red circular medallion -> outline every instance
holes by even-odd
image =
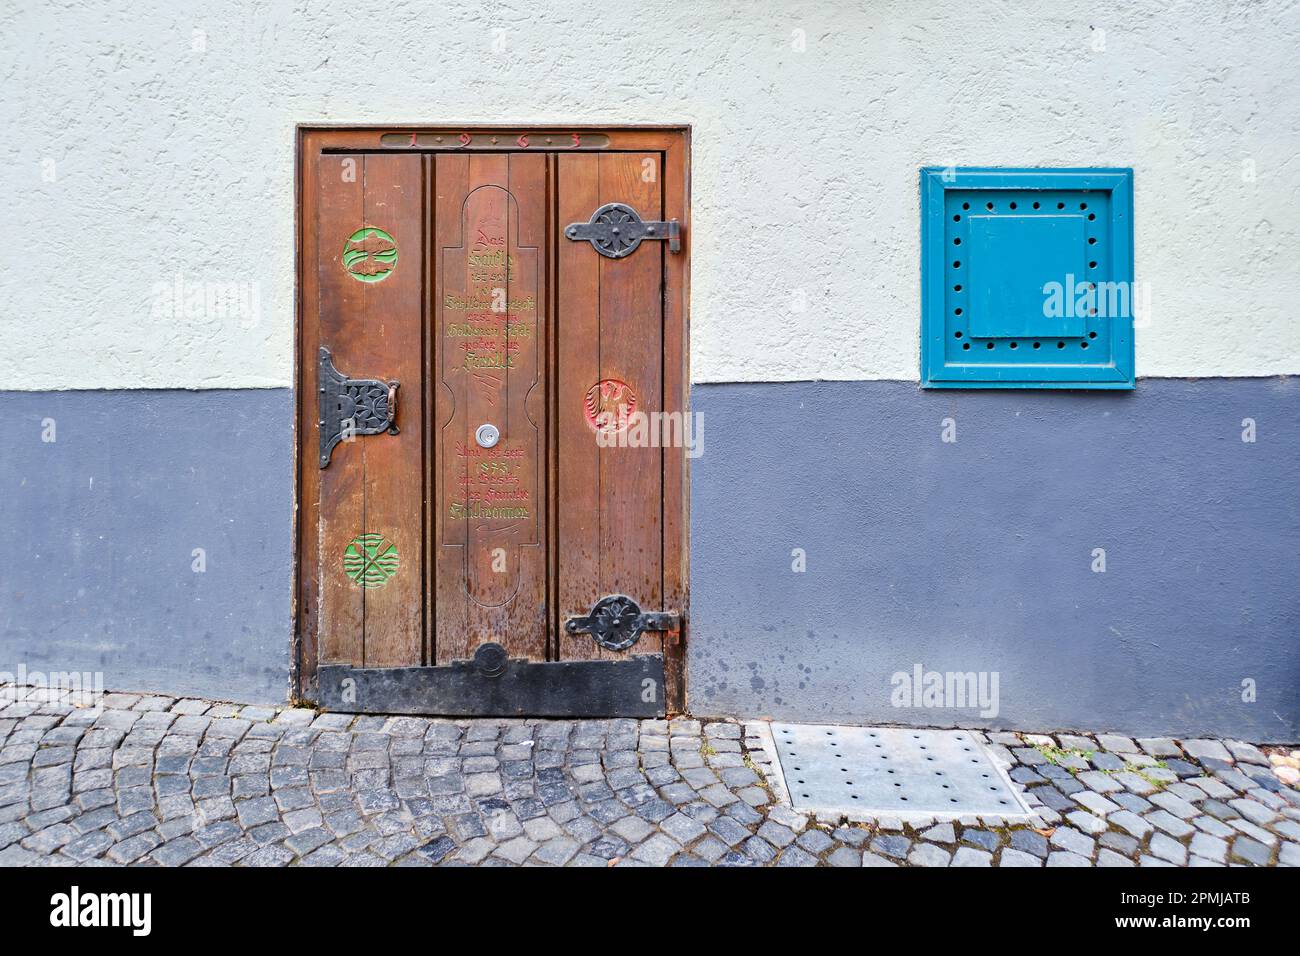
[[[631,387],[625,383],[616,379],[606,379],[598,382],[590,388],[585,397],[584,404],[585,416],[590,427],[599,432],[612,433],[619,431],[626,427],[629,417],[637,408],[637,398]]]

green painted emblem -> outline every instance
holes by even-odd
[[[343,568],[349,579],[367,589],[382,587],[399,569],[398,549],[381,534],[363,533],[352,540],[345,550],[343,557]]]
[[[362,227],[348,237],[343,248],[342,261],[345,268],[355,279],[365,282],[379,282],[392,273],[397,261],[397,249],[395,241],[389,233],[376,227]]]

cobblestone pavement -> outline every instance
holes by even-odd
[[[1009,828],[994,818],[910,826],[885,818],[869,824],[814,820],[773,801],[761,725],[732,722],[601,720],[554,721],[382,718],[241,706],[190,699],[113,694],[96,709],[18,701],[0,705],[0,865],[385,865],[964,866],[1300,865],[1300,792],[1280,783],[1258,748],[1235,742],[989,734],[986,739],[1043,818],[1043,826]]]

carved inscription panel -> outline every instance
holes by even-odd
[[[545,218],[545,168],[541,156],[474,155],[437,157],[438,214],[435,220],[439,286],[435,307],[438,494],[436,525],[438,658],[468,657],[484,639],[503,643],[513,654],[544,655],[545,519],[543,384],[545,354],[542,235]]]

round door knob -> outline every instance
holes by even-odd
[[[498,443],[500,436],[499,430],[493,425],[489,423],[484,423],[478,427],[475,433],[475,439],[477,444],[483,448],[492,448]]]

